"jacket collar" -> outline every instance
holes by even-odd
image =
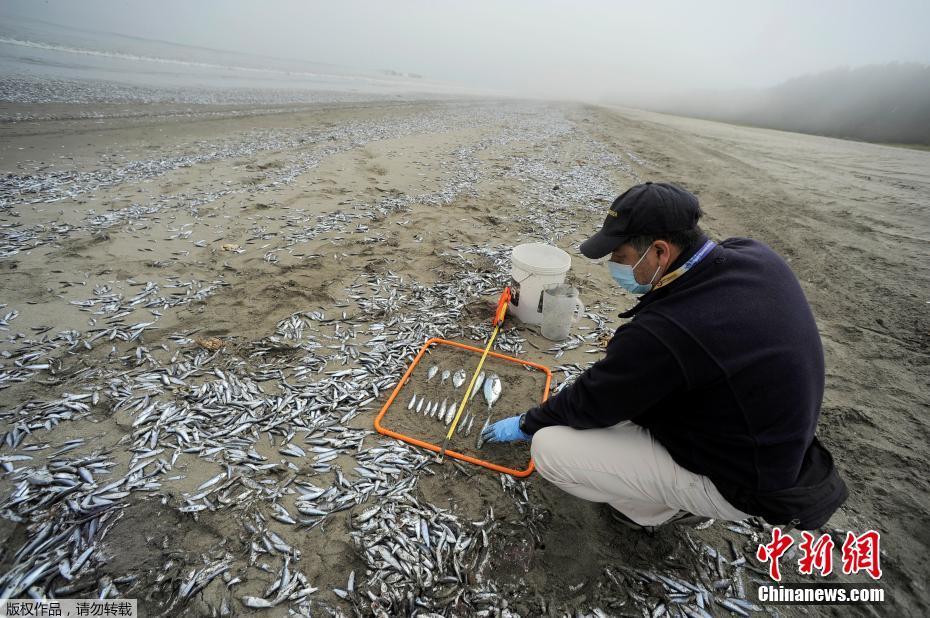
[[[643,308],[655,300],[663,297],[669,293],[669,290],[673,290],[680,281],[687,279],[691,272],[689,271],[676,280],[658,289],[654,289],[641,296],[638,303],[630,309],[619,314],[621,318],[631,318]],[[689,248],[681,252],[669,267],[666,272],[672,272],[687,262],[708,240],[707,236],[702,234]]]

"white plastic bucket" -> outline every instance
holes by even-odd
[[[510,312],[524,323],[531,324],[540,324],[542,320],[542,292],[547,286],[563,283],[571,264],[571,256],[557,247],[541,243],[530,243],[514,247],[512,254],[511,273],[512,277],[511,286],[512,297],[509,307]]]

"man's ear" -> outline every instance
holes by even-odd
[[[655,241],[655,249],[657,258],[664,256],[668,259],[671,255],[671,248],[670,244],[666,241],[660,239]]]

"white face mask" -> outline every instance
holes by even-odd
[[[658,273],[661,268],[661,264],[657,269],[648,284],[639,284],[635,279],[634,270],[643,260],[652,247],[650,246],[633,266],[621,264],[612,261],[608,261],[609,268],[612,276],[617,283],[626,290],[634,294],[643,294],[651,290],[653,282]]]

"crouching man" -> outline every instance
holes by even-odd
[[[540,474],[563,490],[585,500],[606,503],[615,519],[631,527],[648,528],[667,523],[695,523],[709,517],[733,521],[757,514],[772,524],[811,530],[822,526],[847,497],[847,489],[834,467],[831,456],[815,436],[824,389],[824,353],[814,318],[798,281],[786,263],[764,243],[735,237],[715,244],[697,226],[702,213],[695,195],[671,184],[647,183],[633,187],[614,200],[601,230],[581,245],[581,253],[592,260],[609,256],[608,266],[615,282],[631,293],[642,295],[637,305],[619,317],[632,319],[618,328],[607,346],[606,355],[555,396],[523,414],[499,421],[485,429],[486,440],[504,442],[532,439],[531,452]]]

